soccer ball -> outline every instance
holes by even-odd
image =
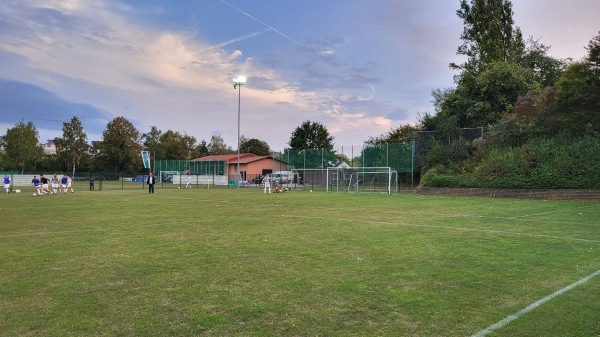
[[[34,198],[36,196],[38,195],[35,193],[33,193]]]

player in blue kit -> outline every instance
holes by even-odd
[[[34,176],[32,180],[32,185],[36,188],[37,194],[38,195],[42,195],[40,180],[36,177],[38,176]]]
[[[10,188],[11,182],[10,178],[7,173],[4,178],[4,186],[6,193],[6,194],[10,193]]]
[[[64,174],[60,181],[61,182],[61,186],[64,194],[68,193],[67,192],[67,186],[68,178],[66,174]]]

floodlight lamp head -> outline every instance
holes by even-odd
[[[237,76],[239,77],[233,78],[234,85],[243,85],[246,81],[246,77],[242,75]]]

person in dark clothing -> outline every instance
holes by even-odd
[[[153,194],[154,192],[155,178],[151,172],[147,179],[147,182],[149,193]]]
[[[91,176],[89,181],[90,187],[90,191],[96,190],[95,189],[94,185],[95,179],[95,177],[93,176]]]

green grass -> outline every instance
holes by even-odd
[[[21,194],[0,195],[0,336],[145,336],[469,336],[600,269],[600,202],[523,200],[395,195],[344,194],[298,191],[267,195],[256,189],[157,189],[155,195],[148,195],[145,189],[82,191],[66,195],[34,197],[27,187]],[[600,277],[595,277],[490,334],[492,336],[600,336]]]

